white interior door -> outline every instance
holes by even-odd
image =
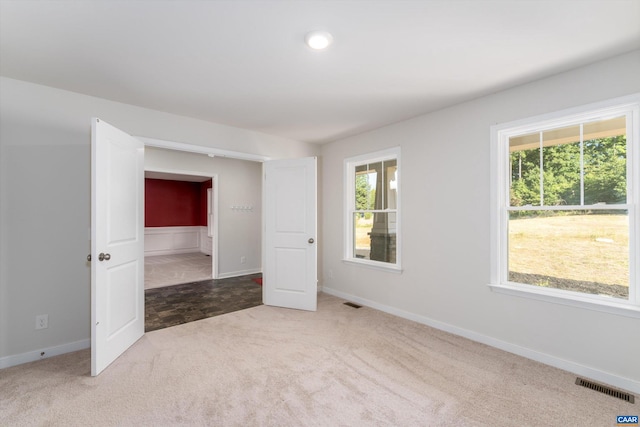
[[[92,141],[91,218],[92,222],[91,233],[91,375],[96,376],[144,334],[144,146],[141,142],[101,120],[93,118],[92,123]]]
[[[314,311],[317,306],[317,234],[316,211],[317,207],[316,184],[316,157],[270,161],[264,163],[264,216],[265,220],[263,279],[263,304]]]

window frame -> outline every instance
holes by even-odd
[[[490,281],[489,287],[495,292],[621,315],[640,318],[640,92],[632,95],[496,125],[491,126],[491,195],[490,254],[491,258]],[[509,150],[509,137],[517,135],[558,128],[626,114],[627,142],[627,204],[611,205],[606,206],[628,211],[629,231],[629,296],[626,300],[508,281],[508,215],[511,209],[509,194],[510,187]],[[531,206],[535,210],[564,210],[572,207],[559,207]],[[594,205],[573,206],[584,209]]]
[[[401,220],[401,153],[400,146],[347,158],[344,161],[344,247],[343,262],[370,268],[398,273],[402,273],[401,254],[402,243]],[[358,258],[354,257],[354,229],[353,216],[356,210],[355,193],[356,180],[355,175],[356,167],[366,164],[395,160],[397,169],[396,178],[396,209],[374,210],[378,212],[396,212],[396,262],[394,263]]]

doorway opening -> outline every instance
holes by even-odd
[[[162,147],[145,148],[145,332],[177,325],[255,306],[262,304],[262,288],[256,280],[262,278],[261,261],[261,191],[262,165],[255,160],[226,158]],[[161,211],[161,218],[154,218],[154,208]],[[168,217],[177,217],[179,222],[169,222]],[[159,203],[149,198],[160,197]],[[165,192],[162,187],[170,187]]]
[[[213,242],[217,237],[217,177],[183,173],[179,174],[156,170],[145,170],[145,290],[154,288],[201,281],[216,278],[217,245]]]
[[[91,255],[97,257],[100,263],[91,263],[91,375],[96,376],[144,335],[145,312],[144,289],[144,172],[149,146],[186,152],[214,155],[229,153],[236,159],[259,161],[269,158],[145,138],[140,140],[94,117],[91,122]],[[255,262],[255,270],[265,274],[262,290],[263,301],[269,305],[315,311],[317,294],[316,225],[316,157],[273,161],[254,167],[257,184],[250,188],[260,212],[243,203],[225,202],[239,221],[244,214],[253,213],[255,227],[234,227],[232,216],[224,228],[227,232],[225,242],[244,241],[245,256],[230,250],[231,258],[225,258],[224,271],[231,277],[250,273],[250,262]],[[276,225],[285,223],[297,224],[300,231],[295,242],[298,246],[279,253],[277,259],[269,255],[276,252]],[[233,190],[248,187],[225,177],[225,188],[234,199],[246,193]],[[174,160],[155,158],[165,168],[178,164]],[[278,287],[269,278],[282,276],[285,280],[277,281]],[[243,165],[234,163],[230,169],[243,169]],[[266,201],[265,214],[262,218],[262,201]],[[300,201],[304,201],[304,209],[300,209]],[[222,260],[219,254],[214,259]]]

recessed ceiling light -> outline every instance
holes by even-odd
[[[321,50],[326,48],[332,43],[333,39],[332,35],[325,31],[313,31],[308,33],[305,37],[305,41],[310,48],[317,50]]]

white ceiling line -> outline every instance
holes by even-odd
[[[229,158],[252,161],[262,162],[270,160],[272,159],[266,156],[221,149],[179,142],[163,140],[138,136],[133,136],[143,142],[145,146],[168,149],[201,154],[213,155],[219,157]]]

